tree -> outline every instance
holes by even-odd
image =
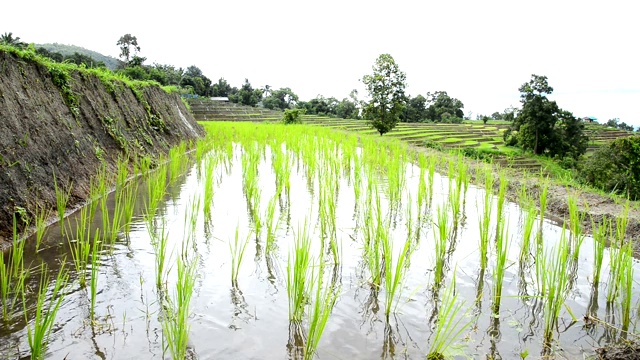
[[[0,35],[0,44],[17,47],[20,48],[24,48],[28,45],[25,43],[20,41],[20,37],[13,37],[13,36],[12,32],[6,32],[2,35]]]
[[[616,139],[608,145],[600,147],[595,153],[586,160],[580,171],[580,176],[588,183],[609,192],[612,191],[628,195],[632,200],[640,199],[640,136],[632,136]]]
[[[201,70],[197,66],[193,65],[187,68],[180,82],[180,86],[185,87],[191,87],[196,94],[202,96],[211,96],[211,81],[208,77],[204,76]]]
[[[212,96],[217,97],[228,97],[231,93],[232,88],[230,84],[223,78],[220,78],[217,83],[212,86]]]
[[[548,84],[547,77],[533,74],[530,81],[521,85],[519,89],[522,107],[515,117],[512,126],[505,132],[504,137],[508,144],[516,143],[525,150],[532,150],[534,154],[545,154],[562,158],[568,155],[576,159],[586,151],[587,138],[584,134],[584,125],[569,112],[559,108],[555,101],[549,101],[546,95],[553,93],[553,88]],[[513,136],[514,131],[517,135]]]
[[[463,109],[464,105],[461,101],[448,95],[446,91],[437,91],[433,93],[427,93],[427,98],[426,98],[428,106],[426,112],[427,118],[435,122],[461,122],[464,115]],[[460,118],[460,121],[456,120]],[[444,116],[446,114],[449,116]]]
[[[362,80],[367,90],[370,100],[364,107],[364,116],[375,129],[382,135],[393,129],[396,125],[405,106],[406,101],[404,92],[406,87],[406,74],[401,71],[391,55],[387,54],[381,54],[377,59],[373,67],[373,73],[369,75],[365,75]]]
[[[244,105],[252,106],[256,106],[262,98],[262,89],[253,89],[248,79],[245,79],[245,82],[239,90],[234,94],[230,95],[229,99],[230,101]]]
[[[417,95],[417,96],[409,99],[406,107],[402,115],[402,121],[407,122],[423,122],[428,120],[427,109],[426,105],[427,99],[421,95]]]
[[[126,66],[129,66],[132,55],[136,56],[138,52],[140,52],[141,48],[138,44],[136,36],[132,36],[131,34],[125,34],[118,40],[117,44],[120,48],[120,53],[119,57],[122,59]]]
[[[283,110],[287,109],[294,108],[298,102],[299,98],[290,88],[282,88],[271,92],[271,94],[263,99],[263,107],[270,109],[278,109]]]

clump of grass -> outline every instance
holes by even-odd
[[[65,296],[63,290],[66,286],[68,279],[68,273],[64,266],[60,268],[57,276],[53,282],[53,288],[49,297],[47,295],[49,294],[48,287],[49,279],[47,275],[47,268],[43,265],[41,273],[41,277],[35,311],[35,317],[32,322],[29,322],[28,315],[29,311],[26,304],[26,298],[23,296],[23,301],[25,320],[27,323],[27,333],[28,341],[31,352],[31,359],[44,359],[48,344],[50,335],[54,325],[56,316]]]
[[[324,262],[320,254],[320,261],[319,270],[317,276],[312,275],[312,284],[315,284],[315,296],[309,306],[308,324],[309,328],[305,345],[304,356],[305,360],[313,358],[331,312],[337,300],[339,290],[332,286],[324,286]]]
[[[606,243],[610,227],[611,227],[611,222],[603,219],[603,223],[597,224],[592,220],[593,238],[593,251],[594,255],[593,276],[593,283],[594,287],[597,287],[600,281],[600,278]]]
[[[67,238],[68,244],[71,253],[74,266],[77,274],[80,287],[83,288],[86,286],[86,274],[91,248],[91,230],[89,216],[89,207],[82,207],[79,212],[79,219],[76,219],[76,234],[75,239]]]
[[[507,226],[501,221],[496,237],[496,262],[494,270],[494,280],[493,303],[492,309],[494,316],[498,316],[502,297],[502,291],[506,266],[508,247],[508,242],[509,238]]]
[[[95,309],[97,294],[98,278],[99,264],[98,260],[100,256],[102,249],[102,243],[99,238],[99,235],[96,231],[91,248],[91,270],[90,293],[91,296],[90,301],[90,318],[93,322],[95,319]]]

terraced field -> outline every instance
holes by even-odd
[[[520,156],[520,152],[517,148],[505,146],[502,137],[504,131],[508,128],[508,124],[484,124],[480,123],[448,124],[422,123],[399,123],[394,129],[385,136],[398,138],[415,146],[440,147],[446,150],[462,148],[473,148],[481,150],[491,150],[498,154],[494,158],[494,162],[502,166],[521,169],[536,172],[543,170],[543,165],[537,160],[527,156]],[[283,112],[267,109],[244,106],[232,103],[206,100],[190,100],[191,111],[197,121],[280,121]],[[304,123],[353,132],[375,135],[377,131],[369,126],[365,121],[348,119],[335,118],[313,115],[303,115]],[[589,125],[586,132],[590,138],[590,143],[587,156],[598,148],[619,137],[632,136],[629,132],[611,129],[596,125]]]

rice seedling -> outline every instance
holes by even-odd
[[[575,261],[578,257],[580,248],[586,236],[584,234],[582,230],[582,223],[584,219],[584,214],[579,211],[577,204],[577,199],[573,196],[568,197],[568,205],[570,222],[571,238],[573,241],[572,248],[573,246],[573,255],[572,255]]]
[[[18,301],[20,296],[24,296],[26,278],[29,276],[29,272],[24,268],[24,241],[19,241],[16,234],[16,220],[14,214],[14,238],[9,256],[7,256],[8,260],[5,260],[5,254],[0,252],[0,307],[2,310],[2,319],[7,323],[10,319],[10,315]]]
[[[90,317],[91,321],[95,321],[95,309],[97,294],[98,278],[99,264],[98,260],[100,256],[102,249],[102,243],[99,238],[99,235],[96,231],[91,248],[91,270],[90,293]]]
[[[445,259],[448,241],[450,234],[449,223],[446,209],[439,206],[437,208],[437,220],[436,227],[434,227],[435,249],[435,257],[436,255],[434,270],[434,288],[438,288],[444,279],[445,263]]]
[[[332,286],[324,286],[324,263],[322,260],[322,255],[320,255],[319,269],[316,276],[312,275],[312,279],[311,283],[315,285],[315,295],[312,302],[309,304],[308,317],[308,330],[304,352],[304,360],[312,359],[317,349],[320,340],[329,317],[336,302],[340,290]]]
[[[633,294],[634,269],[633,264],[633,254],[631,246],[625,246],[626,250],[622,252],[622,255],[620,260],[621,264],[620,269],[619,280],[622,296],[621,302],[622,316],[621,322],[623,331],[626,333],[629,328],[631,309],[631,301]]]
[[[56,204],[59,223],[60,229],[62,235],[64,232],[64,219],[67,207],[71,192],[72,186],[70,186],[66,192],[58,186],[57,178],[56,178],[55,173],[53,176],[55,193],[56,195]]]
[[[241,263],[242,263],[243,256],[250,238],[251,234],[249,233],[244,241],[241,241],[239,235],[239,225],[237,225],[235,233],[234,242],[229,241],[229,247],[231,255],[231,282],[233,287],[237,287],[238,283],[237,279]]]
[[[568,294],[568,286],[569,278],[566,265],[570,255],[569,242],[566,237],[566,232],[564,227],[563,227],[560,239],[556,246],[546,253],[544,257],[538,258],[538,262],[543,262],[544,276],[546,287],[544,307],[544,327],[543,336],[545,347],[549,347],[556,327],[559,315]]]
[[[53,282],[53,288],[50,295],[48,289],[49,279],[47,275],[47,267],[43,265],[42,270],[35,311],[35,317],[31,323],[29,320],[28,315],[30,311],[27,307],[26,299],[23,295],[23,302],[25,321],[27,324],[27,336],[31,354],[31,359],[44,359],[48,344],[51,332],[55,323],[55,319],[65,296],[63,290],[66,286],[68,279],[68,271],[62,266],[58,272],[57,276]]]
[[[278,220],[275,216],[276,205],[278,197],[278,192],[269,202],[266,211],[265,217],[266,235],[266,239],[265,252],[270,253],[275,250],[276,246],[275,241],[276,237],[274,236],[278,226]]]
[[[165,343],[165,351],[168,349],[173,359],[186,359],[190,328],[189,320],[190,314],[190,304],[197,277],[197,259],[188,259],[188,255],[183,253],[177,260],[177,278],[175,286],[175,290],[172,298],[165,298],[164,311],[164,316],[162,319],[162,327]]]
[[[121,211],[114,211],[114,217],[118,213],[120,213],[121,219],[120,223],[122,229],[127,236],[130,231],[135,209],[137,194],[138,187],[137,182],[132,182],[126,186],[120,191],[116,193],[116,203],[115,208],[121,208]]]
[[[214,179],[215,171],[216,167],[217,157],[212,156],[208,156],[205,160],[205,167],[204,196],[204,206],[203,210],[205,219],[210,219],[211,215],[211,208],[213,203],[214,189]]]
[[[304,315],[304,309],[309,297],[310,283],[312,273],[311,242],[307,232],[307,222],[305,221],[303,228],[294,233],[294,246],[293,251],[289,253],[287,267],[287,291],[289,302],[289,320],[297,322],[302,322]]]
[[[79,218],[76,219],[76,234],[75,239],[67,238],[68,245],[71,253],[74,267],[77,274],[80,287],[83,288],[86,286],[86,274],[91,248],[91,244],[90,240],[91,234],[90,220],[88,217],[90,211],[88,207],[82,207],[79,212]]]
[[[171,257],[171,254],[167,254],[168,234],[169,235],[166,229],[166,223],[163,218],[159,232],[155,230],[152,224],[153,219],[147,219],[147,229],[150,236],[155,255],[155,263],[156,285],[158,289],[162,289],[168,271],[165,267]]]
[[[540,197],[539,201],[540,205],[540,218],[539,222],[538,241],[542,241],[542,231],[547,204],[548,184],[548,180],[542,182],[542,189],[540,193]]]
[[[501,172],[499,176],[499,185],[497,205],[496,218],[496,236],[499,229],[501,225],[500,225],[503,219],[503,210],[505,201],[506,193],[508,186],[508,181],[505,174]]]
[[[164,197],[166,193],[166,186],[167,172],[166,165],[162,165],[147,179],[147,190],[148,194],[146,206],[146,211],[145,216],[149,218],[153,218],[156,214],[160,202]]]
[[[385,302],[385,314],[388,321],[394,301],[397,301],[401,295],[401,288],[403,280],[407,270],[406,262],[409,262],[411,239],[407,238],[401,252],[400,252],[394,262],[393,246],[389,237],[382,237],[384,264],[384,274],[386,295]]]
[[[523,226],[523,236],[521,245],[520,250],[520,261],[525,262],[527,258],[530,254],[531,244],[531,240],[533,229],[538,213],[536,207],[530,203],[530,204],[525,214]]]
[[[506,226],[501,220],[496,236],[496,261],[493,274],[494,276],[493,302],[492,309],[494,316],[498,317],[502,296],[502,292],[506,267],[507,253],[509,244],[508,225]]]
[[[371,287],[380,288],[383,271],[383,261],[384,259],[382,254],[383,250],[381,245],[389,241],[389,227],[382,214],[382,209],[380,201],[380,196],[376,192],[375,205],[373,209],[368,208],[364,215],[364,244],[365,256],[371,277],[370,281]],[[375,218],[375,224],[372,222]],[[375,215],[373,212],[375,209]]]
[[[458,295],[455,290],[456,279],[454,271],[452,282],[446,289],[437,313],[437,320],[433,335],[427,356],[427,360],[440,360],[445,359],[452,344],[473,321],[473,319],[465,320],[468,316],[468,312],[462,312],[464,306],[464,302],[458,301]]]
[[[51,211],[44,206],[38,205],[36,209],[35,221],[36,237],[36,243],[35,248],[36,252],[39,251],[45,233],[47,228],[47,220],[51,215]]]
[[[596,287],[598,286],[600,279],[601,270],[606,246],[606,242],[611,226],[611,221],[603,220],[603,222],[597,225],[592,219],[593,239],[593,252],[594,256],[593,267],[593,286]]]

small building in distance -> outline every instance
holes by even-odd
[[[227,102],[229,101],[228,97],[211,97],[210,99],[213,101],[223,102]]]
[[[583,122],[588,123],[597,123],[597,118],[593,117],[589,117],[587,116],[582,118]]]

